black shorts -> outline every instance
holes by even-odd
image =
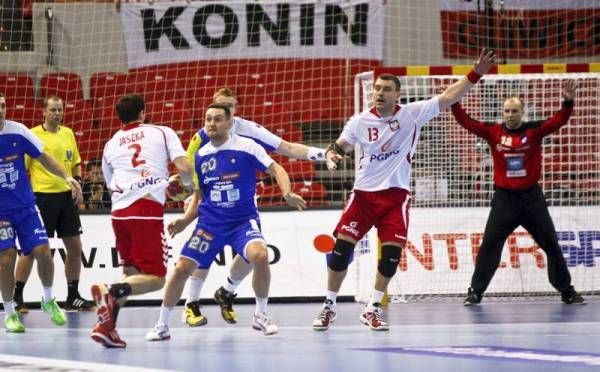
[[[78,207],[74,202],[70,191],[58,193],[42,193],[36,192],[35,195],[37,200],[37,204],[39,209],[49,238],[55,237],[55,231],[59,238],[76,236],[82,234],[82,230]]]

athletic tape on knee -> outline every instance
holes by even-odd
[[[378,272],[383,276],[387,278],[393,277],[397,270],[401,251],[400,247],[392,245],[386,245],[382,246],[381,253],[381,257],[378,262]]]

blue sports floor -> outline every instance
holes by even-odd
[[[89,371],[95,370],[114,371],[120,370],[243,371],[277,372],[358,371],[512,371],[600,371],[600,299],[588,297],[588,305],[570,306],[562,304],[559,299],[501,301],[484,299],[482,305],[469,308],[463,307],[459,299],[389,305],[385,315],[391,324],[390,332],[373,332],[357,320],[363,305],[352,303],[338,303],[338,319],[331,329],[325,332],[314,332],[311,327],[312,320],[320,310],[320,304],[271,304],[268,309],[281,330],[274,336],[265,336],[250,327],[254,305],[236,305],[240,322],[230,326],[221,319],[217,305],[206,305],[203,309],[209,324],[198,328],[188,328],[180,322],[181,308],[176,308],[171,317],[171,341],[147,342],[143,336],[153,325],[158,315],[158,308],[124,308],[119,315],[118,331],[128,344],[127,349],[105,349],[88,337],[95,320],[95,313],[68,313],[69,323],[65,328],[54,327],[46,314],[34,309],[22,318],[28,330],[23,334],[1,333],[0,338],[0,370]]]

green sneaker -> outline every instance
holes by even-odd
[[[5,327],[7,332],[16,333],[21,333],[25,332],[25,327],[22,322],[21,322],[17,313],[12,313],[14,314],[6,315],[4,321]]]
[[[41,307],[44,312],[51,314],[51,319],[54,324],[60,326],[65,325],[67,321],[66,316],[64,312],[58,305],[55,298],[52,299],[45,303],[42,298]]]

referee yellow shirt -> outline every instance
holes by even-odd
[[[69,128],[61,125],[55,133],[45,130],[43,125],[38,125],[31,130],[44,144],[44,152],[48,154],[60,164],[64,166],[68,175],[72,177],[72,169],[81,163],[81,160],[73,131]],[[33,192],[54,193],[64,192],[71,190],[65,180],[51,173],[37,160],[27,157],[26,162],[29,171]]]

